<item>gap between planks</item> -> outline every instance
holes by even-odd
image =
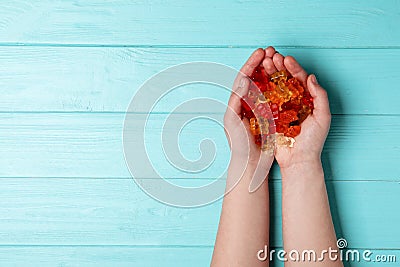
[[[195,45],[161,45],[141,44],[143,45],[135,44],[101,44],[79,43],[29,43],[7,42],[0,42],[0,47],[65,47],[92,48],[165,48],[178,49],[182,48],[195,49],[197,48],[202,49],[218,48],[225,49],[229,48],[236,49],[256,49],[260,47],[256,45],[234,45],[230,44],[216,45],[209,45],[205,44]],[[400,46],[316,46],[298,45],[294,46],[288,45],[276,45],[272,44],[275,48],[284,49],[338,49],[336,50],[345,49],[353,49],[357,50],[364,49],[400,49]]]

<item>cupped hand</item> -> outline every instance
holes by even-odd
[[[233,87],[232,93],[229,100],[227,109],[224,118],[224,125],[227,138],[231,148],[232,155],[232,159],[241,164],[246,164],[246,168],[250,168],[254,170],[255,176],[249,189],[252,191],[256,189],[264,180],[268,173],[274,157],[268,153],[263,153],[259,147],[255,143],[254,136],[250,133],[249,126],[249,122],[247,118],[241,118],[241,98],[248,93],[250,82],[249,76],[253,73],[254,69],[262,63],[265,57],[265,53],[263,49],[256,49],[241,69],[236,78]]]
[[[308,75],[306,72],[293,57],[289,56],[285,57],[275,51],[274,47],[268,47],[265,51],[265,57],[262,64],[269,75],[277,71],[286,70],[294,77],[301,81],[305,89],[308,90],[313,98],[314,108],[313,113],[306,118],[301,125],[301,131],[299,135],[294,138],[295,142],[293,147],[276,146],[275,157],[281,169],[290,167],[298,164],[319,161],[321,154],[330,126],[331,117],[327,93],[317,82],[315,75]]]

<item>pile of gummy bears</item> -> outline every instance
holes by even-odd
[[[278,71],[269,76],[265,73],[264,67],[260,66],[255,69],[250,77],[252,81],[248,94],[241,99],[242,108],[241,115],[249,119],[251,132],[255,137],[255,143],[264,149],[268,138],[276,132],[278,138],[285,141],[279,143],[289,146],[293,146],[295,136],[299,135],[301,130],[301,124],[313,110],[313,100],[309,92],[305,90],[300,81],[296,78],[292,77],[285,71]],[[264,106],[269,104],[269,109]]]

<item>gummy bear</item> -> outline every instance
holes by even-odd
[[[265,92],[267,89],[269,79],[263,67],[261,66],[257,66],[254,70],[250,78],[252,78],[251,79],[259,89],[261,92]]]
[[[254,117],[250,119],[250,130],[253,135],[259,135],[261,133],[259,125],[256,118],[254,118]]]
[[[250,120],[250,131],[255,137],[256,144],[260,146],[265,141],[268,136],[276,131],[279,135],[279,143],[286,144],[289,146],[293,145],[294,140],[284,139],[286,137],[293,138],[300,134],[301,130],[301,124],[312,112],[314,107],[313,103],[313,99],[308,91],[306,91],[300,81],[290,75],[284,70],[276,72],[268,76],[262,66],[257,66],[250,77],[254,84],[250,88],[247,96],[243,97],[241,115]],[[272,129],[267,117],[269,114],[265,104],[267,102],[272,113],[272,119],[276,128]]]
[[[244,117],[250,120],[250,119],[254,117],[254,114],[252,110],[245,100],[241,99],[241,107],[242,107],[241,111],[242,117]]]
[[[294,125],[296,126],[290,126],[285,133],[285,136],[292,137],[292,138],[296,136],[300,133],[301,127],[298,125]]]

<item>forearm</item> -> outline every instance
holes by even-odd
[[[310,163],[301,163],[281,170],[282,176],[282,208],[284,248],[287,253],[293,250],[297,250],[301,258],[303,250],[315,250],[317,262],[302,260],[295,262],[291,262],[289,256],[285,266],[343,266],[339,260],[335,261],[331,260],[328,253],[324,254],[324,261],[317,261],[321,256],[322,251],[331,249],[337,250],[335,233],[330,211],[322,166],[320,160],[315,160]]]
[[[268,261],[259,261],[256,253],[267,245],[269,240],[269,202],[268,181],[266,180],[257,191],[249,194],[249,185],[255,171],[255,166],[248,165],[241,179],[231,191],[224,198],[220,222],[211,266],[268,266]],[[238,170],[235,170],[235,164],[232,162],[229,168],[227,182],[228,184],[237,182]]]

